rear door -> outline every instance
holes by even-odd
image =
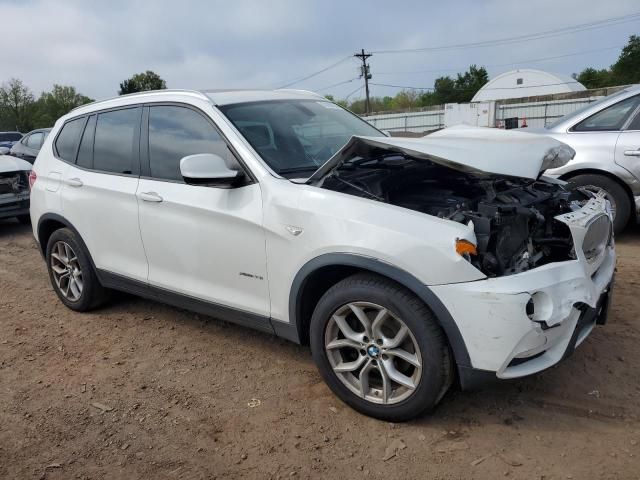
[[[184,156],[202,153],[214,153],[223,157],[231,169],[243,169],[211,119],[197,109],[181,104],[155,104],[147,107],[143,118],[142,175],[138,189],[140,212],[140,229],[149,264],[149,284],[194,298],[237,310],[247,311],[265,317],[269,315],[265,244],[265,236],[262,225],[262,198],[259,184],[250,179],[242,185],[233,188],[187,185],[180,174],[179,163]]]
[[[636,178],[640,180],[640,96],[636,96],[636,106],[634,114],[627,123],[624,129],[619,136],[617,141],[615,153],[615,161],[620,165],[632,173]]]
[[[110,110],[88,116],[83,120],[86,127],[77,143],[66,149],[67,153],[56,143],[58,154],[71,165],[64,174],[62,197],[63,214],[79,232],[87,246],[97,268],[101,270],[146,283],[147,275],[147,263],[140,236],[136,192],[139,180],[139,144],[142,107],[130,107]]]

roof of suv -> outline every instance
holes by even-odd
[[[99,106],[105,108],[112,106],[126,105],[127,100],[160,100],[166,97],[174,96],[194,97],[210,101],[216,105],[224,105],[247,102],[286,99],[300,99],[325,100],[322,96],[311,91],[289,89],[273,90],[250,89],[244,90],[191,90],[167,89],[165,90],[148,91],[124,95],[94,102],[77,107],[72,112],[77,115],[85,110],[89,112],[94,110]]]

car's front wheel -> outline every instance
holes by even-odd
[[[103,303],[108,297],[108,292],[100,283],[89,259],[88,254],[74,232],[65,227],[54,232],[48,240],[46,250],[46,260],[51,283],[60,300],[68,307],[77,311],[88,311]]]
[[[595,192],[604,191],[605,195],[611,206],[612,212],[614,219],[613,224],[615,233],[618,234],[622,232],[628,223],[631,217],[632,208],[631,201],[625,190],[619,183],[612,179],[603,175],[593,174],[580,174],[568,179],[569,184],[575,188],[580,187],[595,193]]]
[[[401,286],[385,278],[371,274],[357,274],[341,281],[327,291],[317,304],[311,321],[310,336],[312,354],[322,376],[334,393],[353,408],[369,416],[390,421],[406,421],[435,406],[451,383],[451,359],[444,333],[437,324],[431,312],[421,300]]]

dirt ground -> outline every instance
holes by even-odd
[[[435,412],[409,423],[395,425],[366,418],[342,404],[321,381],[307,348],[237,326],[133,297],[124,297],[89,315],[68,311],[55,297],[28,228],[9,221],[0,222],[0,479],[140,478],[167,479],[235,478],[472,479],[639,479],[640,475],[640,231],[639,227],[618,239],[619,253],[616,291],[609,324],[596,330],[569,360],[537,376],[473,393],[450,391]]]

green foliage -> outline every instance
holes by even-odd
[[[588,89],[602,88],[613,85],[612,84],[611,72],[607,69],[596,70],[596,69],[590,67],[585,69],[577,75],[574,75],[574,78]]]
[[[130,79],[124,80],[120,85],[119,95],[127,94],[145,91],[166,89],[166,83],[159,75],[152,71],[148,70],[146,72],[133,75]]]
[[[19,79],[13,78],[0,86],[0,130],[10,130],[27,131],[31,129],[33,124],[34,98],[33,94],[27,86]]]
[[[45,128],[53,125],[58,118],[79,106],[94,101],[92,99],[76,92],[75,87],[54,84],[52,91],[48,92],[43,92],[35,105],[36,113],[34,116],[35,128]]]
[[[578,74],[574,74],[573,77],[588,89],[640,83],[640,36],[635,35],[631,35],[627,44],[622,50],[616,62],[608,69],[602,69],[598,70],[591,67],[586,68]]]
[[[622,84],[640,83],[640,36],[631,35],[628,44],[624,47],[616,63],[612,65],[611,70],[614,82],[619,85]]]
[[[13,78],[0,87],[0,130],[17,130],[25,133],[36,128],[51,127],[59,117],[80,105],[93,101],[89,98],[76,92],[75,88],[70,86],[54,85],[50,92],[43,92],[37,101],[29,88],[21,80]]]

